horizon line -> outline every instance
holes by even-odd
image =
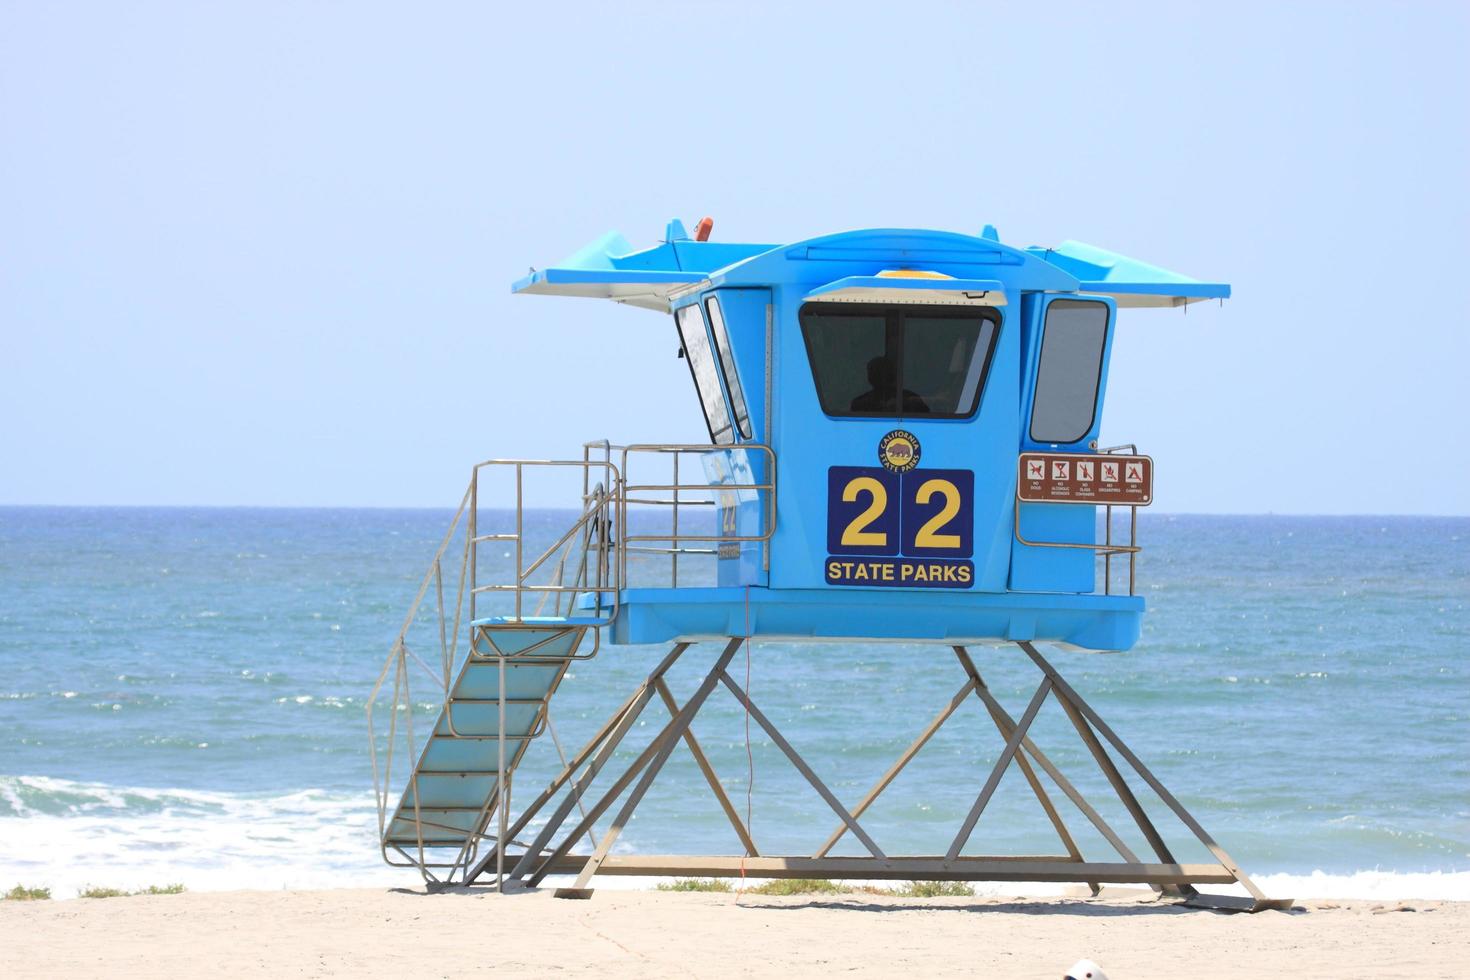
[[[405,511],[452,512],[456,509],[453,505],[267,504],[128,504],[106,503],[0,503],[0,510],[46,509],[69,510],[180,510],[375,511]],[[1224,511],[1156,510],[1142,506],[1143,515],[1175,517],[1294,517],[1470,519],[1470,513],[1380,512]],[[576,507],[526,507],[526,511],[555,511],[578,512]],[[481,505],[484,510],[513,510],[512,505]]]

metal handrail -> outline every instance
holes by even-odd
[[[621,582],[607,573],[615,571],[599,558],[594,575],[589,575],[587,556],[589,551],[602,551],[607,529],[618,524],[617,514],[621,512],[621,474],[612,460],[578,460],[490,459],[476,464],[472,470],[469,532],[473,540],[499,540],[514,542],[515,568],[513,582],[480,584],[476,548],[470,551],[471,621],[477,619],[476,598],[485,593],[510,592],[514,602],[513,620],[524,620],[524,599],[527,593],[557,596],[556,611],[561,609],[560,594],[570,595],[569,612],[580,592],[596,594],[599,615],[603,607],[602,595],[612,593],[612,609],[595,625],[606,625],[616,617],[620,602]],[[524,540],[524,475],[526,467],[568,467],[582,470],[584,510],[577,521],[549,548],[528,566],[525,561]],[[493,466],[513,468],[516,493],[514,513],[515,531],[508,533],[478,535],[478,494],[482,471]],[[579,573],[573,584],[531,584],[530,577],[555,555],[570,546],[578,531],[583,531]],[[594,469],[601,470],[604,480],[592,485],[591,474]],[[591,546],[595,536],[598,546]]]
[[[595,596],[595,625],[609,625],[619,614],[622,590],[629,584],[628,555],[668,555],[671,585],[678,588],[680,558],[717,555],[719,549],[700,544],[755,543],[768,547],[776,526],[775,453],[765,444],[747,443],[732,445],[659,443],[616,445],[604,439],[584,443],[581,460],[489,459],[475,465],[471,483],[470,532],[473,542],[500,541],[515,544],[515,572],[509,582],[481,582],[474,548],[470,554],[471,620],[477,619],[476,599],[487,594],[510,594],[514,601],[513,620],[524,620],[525,597],[529,592],[541,595],[538,612],[552,596],[559,615],[565,595],[569,614],[581,594]],[[524,548],[525,467],[572,467],[582,471],[583,515],[552,544],[527,564]],[[683,509],[718,507],[723,503],[713,497],[751,492],[762,495],[760,534],[690,533],[681,523]],[[768,476],[764,481],[716,484],[688,482],[680,477],[680,459],[685,455],[738,451],[764,455]],[[478,489],[483,470],[493,467],[513,468],[516,490],[514,531],[478,534]],[[638,505],[671,508],[671,526],[667,532],[633,533],[629,526],[629,511]],[[634,483],[627,474],[638,458],[649,456],[669,457],[673,476],[669,482]],[[552,583],[534,584],[529,579],[561,553],[555,578]],[[574,560],[569,550],[580,531],[581,540]],[[574,570],[570,584],[565,581],[568,567]],[[594,472],[604,479],[594,484]]]
[[[618,446],[604,440],[584,444],[581,460],[489,459],[474,465],[469,486],[421,583],[380,672],[366,706],[378,816],[380,848],[385,861],[397,866],[396,853],[430,877],[429,868],[461,867],[466,855],[448,865],[428,861],[422,828],[433,825],[422,814],[416,772],[409,773],[418,846],[388,842],[389,812],[398,802],[390,795],[400,754],[406,754],[408,767],[414,766],[424,732],[415,732],[410,676],[417,667],[433,680],[449,730],[454,733],[452,686],[455,671],[461,660],[461,637],[470,637],[462,656],[506,662],[537,662],[539,643],[507,656],[502,650],[483,658],[476,647],[475,623],[480,596],[510,593],[514,601],[512,621],[525,622],[525,598],[533,592],[541,596],[534,608],[537,617],[550,599],[556,616],[562,616],[562,596],[567,597],[566,614],[577,608],[578,596],[595,596],[595,615],[577,624],[595,634],[592,652],[575,656],[577,660],[596,655],[601,626],[610,625],[619,613],[630,554],[669,557],[673,586],[678,587],[680,557],[714,557],[720,550],[702,543],[760,542],[768,548],[776,520],[775,456],[767,445],[653,444]],[[582,514],[557,540],[528,563],[525,545],[525,475],[527,468],[574,468],[582,471]],[[746,492],[764,495],[760,534],[694,534],[681,525],[681,510],[689,507],[708,508],[730,503],[715,496]],[[712,484],[686,482],[680,475],[680,456],[740,449],[766,455],[767,482]],[[481,532],[478,515],[481,479],[490,468],[511,469],[515,488],[514,530]],[[440,653],[437,671],[410,647],[410,633],[432,591]],[[479,546],[493,541],[513,545],[515,566],[510,583],[483,581],[478,559]],[[672,526],[668,534],[628,534],[628,510],[636,505],[672,508]],[[671,459],[673,476],[668,483],[633,484],[625,478],[629,461],[650,455],[666,456]],[[453,610],[446,610],[444,562],[462,527],[464,540]],[[377,711],[388,710],[386,752],[378,752]],[[531,577],[549,568],[555,569],[551,583],[534,584]],[[477,847],[485,833],[468,834],[465,848]]]
[[[602,443],[605,453],[618,452],[625,481],[622,491],[624,505],[619,537],[619,559],[622,565],[622,580],[627,581],[626,559],[629,553],[668,553],[671,557],[671,586],[678,588],[678,560],[680,555],[718,554],[718,549],[690,548],[679,547],[681,542],[757,543],[768,549],[775,530],[777,514],[775,453],[770,446],[759,443],[741,443],[724,446],[709,444],[634,444],[618,447]],[[707,499],[684,500],[682,493],[725,494],[734,495],[743,491],[753,491],[764,496],[765,506],[762,510],[762,533],[743,535],[726,532],[712,535],[681,533],[679,526],[679,511],[682,506],[720,506],[720,501]],[[704,454],[724,451],[746,451],[765,455],[768,477],[766,482],[709,484],[682,482],[679,477],[679,459],[686,454]],[[670,532],[666,534],[630,534],[627,528],[627,504],[642,503],[673,507]],[[671,483],[633,483],[629,476],[636,454],[670,456],[673,476]],[[650,492],[665,492],[673,494],[668,500],[646,500],[629,495]],[[634,548],[632,542],[668,543],[668,549]]]
[[[1136,557],[1143,549],[1137,543],[1137,518],[1138,504],[1101,504],[1105,509],[1105,539],[1103,544],[1078,542],[1050,542],[1029,540],[1021,534],[1021,499],[1018,487],[1014,501],[1013,532],[1016,541],[1024,546],[1089,550],[1103,558],[1104,572],[1103,576],[1104,594],[1111,595],[1111,560],[1114,555],[1124,554],[1128,555],[1129,571],[1129,596],[1136,595]],[[1114,507],[1124,507],[1130,509],[1130,536],[1128,545],[1114,544],[1112,540],[1112,514]],[[1131,443],[1098,450],[1098,455],[1113,454],[1125,451],[1132,454],[1137,454],[1137,447]]]

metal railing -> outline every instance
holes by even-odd
[[[1021,530],[1021,498],[1018,490],[1015,498],[1013,517],[1014,537],[1018,543],[1030,547],[1090,550],[1103,561],[1103,595],[1111,595],[1111,568],[1113,555],[1128,555],[1128,596],[1136,595],[1136,558],[1143,548],[1137,544],[1137,518],[1138,504],[1101,504],[1104,508],[1104,542],[1054,542],[1036,541],[1025,538]],[[1113,510],[1126,506],[1130,513],[1129,541],[1126,545],[1113,542]],[[1137,454],[1137,445],[1125,444],[1097,450],[1099,455],[1116,454],[1126,451],[1131,454]]]
[[[613,528],[618,527],[622,508],[622,479],[619,470],[610,460],[502,460],[487,460],[474,466],[469,491],[469,566],[471,622],[478,619],[478,597],[490,593],[508,593],[513,601],[513,620],[525,621],[527,596],[535,596],[538,602],[531,616],[542,616],[547,602],[554,599],[552,616],[571,615],[579,595],[594,595],[599,625],[606,625],[616,616],[621,588],[621,567],[610,561]],[[569,468],[581,471],[583,487],[581,516],[550,546],[527,566],[525,547],[525,475],[527,468]],[[479,495],[483,472],[492,468],[512,470],[515,490],[513,532],[479,533]],[[491,542],[502,542],[514,545],[514,571],[512,581],[480,583],[479,545]],[[556,557],[553,581],[534,583],[531,578]],[[610,611],[603,617],[603,595],[612,595]],[[592,472],[600,470],[603,480],[592,483]],[[573,582],[565,581],[568,568],[573,569]]]
[[[475,464],[468,487],[418,589],[374,685],[366,707],[381,847],[388,864],[432,868],[467,866],[485,835],[481,829],[468,836],[458,858],[446,865],[426,860],[417,791],[412,796],[419,837],[417,859],[387,841],[390,822],[433,725],[416,732],[412,677],[419,670],[428,678],[452,735],[453,680],[467,658],[507,661],[535,661],[541,643],[510,654],[498,650],[488,632],[477,626],[489,598],[509,599],[506,622],[534,622],[550,609],[552,617],[570,617],[580,609],[591,612],[575,621],[583,629],[609,625],[617,616],[629,572],[629,555],[668,557],[671,585],[679,586],[680,561],[718,555],[720,545],[761,543],[764,567],[769,567],[769,542],[775,527],[775,457],[766,445],[643,444],[618,447],[605,440],[583,444],[582,460],[495,459]],[[531,560],[526,524],[526,475],[572,469],[581,475],[581,511],[568,528]],[[508,474],[514,485],[514,506],[508,527],[487,527],[481,516],[481,497],[490,474]],[[630,528],[629,510],[654,508],[671,515],[668,531]],[[634,484],[626,476],[628,469],[655,458],[670,462],[672,476]],[[688,481],[689,455],[718,459],[719,483]],[[512,548],[513,569],[491,573],[479,550],[490,543]],[[758,533],[738,534],[736,510],[753,496],[761,506]],[[720,525],[707,534],[689,514],[693,508],[707,514],[710,507],[719,507]],[[744,479],[734,470],[753,473],[752,455],[765,477]],[[519,745],[550,725],[549,711]],[[375,724],[382,709],[389,713],[385,734]],[[597,654],[597,640],[591,650],[565,659],[586,659]],[[444,566],[458,560],[457,577]],[[437,657],[426,654],[437,643]]]
[[[760,544],[762,551],[762,567],[769,569],[769,543],[776,525],[775,455],[768,445],[755,444],[721,447],[692,444],[639,444],[608,448],[619,452],[624,479],[618,556],[621,580],[628,581],[628,555],[668,555],[671,587],[678,588],[680,556],[718,556],[721,545]],[[708,478],[695,484],[681,479],[681,459],[691,455],[714,461],[722,471],[726,458],[742,464],[753,474],[749,480],[735,479],[736,473],[720,473],[716,484]],[[633,533],[629,527],[629,513],[636,508],[670,508],[670,533]],[[715,533],[691,533],[681,529],[681,508],[717,508],[720,525]],[[632,473],[637,460],[644,459],[646,464],[655,458],[669,461],[669,482],[635,483]],[[757,533],[739,534],[738,508],[754,495],[760,519]],[[753,453],[764,460],[765,479],[756,480],[750,458]],[[667,494],[667,497],[646,497],[639,494]]]
[[[423,579],[368,698],[366,708],[369,743],[378,816],[380,845],[384,861],[393,866],[412,866],[415,862],[398,862],[389,855],[385,841],[390,813],[397,809],[393,797],[395,757],[401,744],[410,772],[417,763],[419,746],[413,726],[414,706],[410,682],[413,667],[420,668],[434,684],[443,705],[449,705],[453,671],[459,659],[459,637],[470,635],[465,625],[467,575],[470,565],[470,546],[467,534],[453,606],[446,611],[444,585],[444,560],[457,535],[461,532],[472,498],[472,488],[465,493]],[[430,643],[437,639],[440,664],[437,673],[410,645],[410,636],[432,586],[435,618],[430,631]],[[389,716],[385,744],[380,755],[375,717],[390,674],[393,679],[386,705]]]

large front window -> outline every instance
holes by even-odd
[[[810,303],[801,308],[800,321],[822,409],[828,415],[842,417],[896,417],[963,418],[973,415],[979,404],[1000,324],[1000,315],[989,307],[958,307],[872,306],[841,303]]]

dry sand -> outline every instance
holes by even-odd
[[[602,890],[590,901],[558,900],[547,891],[500,896],[488,891],[440,893],[364,890],[200,893],[108,899],[0,903],[0,977],[306,976],[386,977],[595,975],[601,977],[843,976],[1059,978],[1078,957],[1090,956],[1116,980],[1155,977],[1443,977],[1463,975],[1470,950],[1470,902],[1307,902],[1293,913],[1229,914],[1184,909],[1131,896],[1101,900],[910,899],[864,896],[771,897]]]

